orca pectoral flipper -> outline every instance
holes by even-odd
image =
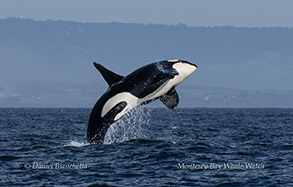
[[[171,89],[165,94],[160,97],[159,98],[162,103],[167,107],[171,109],[172,109],[176,108],[179,102],[179,98],[177,93],[174,87]]]
[[[103,77],[106,81],[108,83],[109,87],[114,84],[120,81],[120,80],[124,78],[124,77],[113,72],[109,70],[100,64],[95,62],[93,62],[93,63],[97,70],[101,73]]]

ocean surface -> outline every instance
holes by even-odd
[[[1,126],[0,137],[0,186],[119,186],[287,186],[293,186],[293,109],[217,109],[201,108],[168,110],[170,109],[141,107],[111,126],[106,135],[105,144],[99,145],[86,143],[86,136],[87,122],[91,109],[82,109],[58,108],[54,109],[38,108],[0,108],[0,122]]]

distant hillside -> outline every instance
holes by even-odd
[[[93,83],[88,84],[80,83],[67,83],[29,82],[31,83],[14,84],[10,86],[14,89],[8,89],[5,91],[0,92],[0,107],[84,107],[91,108],[102,94],[106,91],[108,85],[100,85]],[[187,86],[181,86],[181,85],[176,88],[180,98],[179,107],[211,107],[234,108],[255,108],[268,107],[289,108],[293,108],[293,90],[247,90],[219,87]],[[165,107],[160,101],[157,101],[148,106],[159,107]]]
[[[185,59],[197,64],[199,68],[193,75],[184,82],[182,86],[191,86],[200,85],[211,89],[215,87],[224,87],[237,88],[242,90],[277,89],[293,90],[293,29],[285,28],[251,28],[219,27],[188,27],[181,24],[176,26],[111,23],[81,23],[65,21],[37,21],[26,19],[9,18],[0,20],[0,103],[14,103],[7,98],[18,98],[25,95],[21,89],[12,85],[33,85],[37,82],[43,85],[44,93],[48,87],[48,95],[57,93],[50,93],[61,85],[83,84],[88,85],[97,84],[104,84],[104,81],[92,65],[92,61],[98,61],[115,72],[125,75],[139,67],[148,63],[164,59]],[[199,97],[197,89],[194,89],[193,97]],[[213,103],[218,106],[228,106],[227,102],[223,104]],[[51,105],[63,103],[52,100]],[[236,104],[230,103],[229,106],[245,106]],[[261,107],[268,101],[262,100]],[[37,87],[29,89],[38,92]],[[82,106],[79,100],[77,105]],[[213,106],[211,103],[205,106]],[[22,100],[17,103],[25,102]]]

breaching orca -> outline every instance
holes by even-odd
[[[102,75],[108,84],[109,86],[108,90],[103,94],[92,109],[89,119],[87,133],[87,141],[91,143],[103,143],[105,135],[111,124],[118,120],[129,111],[140,105],[146,104],[157,99],[158,99],[168,108],[173,109],[178,105],[179,99],[178,94],[174,88],[198,68],[196,65],[186,61],[180,60],[164,60],[166,61],[161,61],[144,66],[124,77],[113,72],[107,69],[100,64],[94,62],[94,65]]]

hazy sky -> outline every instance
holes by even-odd
[[[12,17],[29,18],[40,20],[45,20],[49,19],[58,20],[69,20],[83,22],[111,22],[113,21],[127,23],[146,23],[175,24],[182,23],[193,26],[222,26],[227,25],[251,27],[276,26],[293,27],[293,0],[144,0],[146,1],[137,0],[72,0],[0,0],[0,18]]]

